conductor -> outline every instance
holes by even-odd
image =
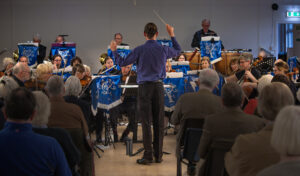
[[[143,135],[144,154],[142,158],[137,160],[137,163],[145,165],[153,162],[153,155],[156,163],[162,163],[162,158],[163,138],[164,134],[163,130],[164,126],[164,89],[162,80],[165,78],[166,74],[165,66],[166,64],[167,58],[177,57],[180,53],[181,49],[175,38],[174,29],[173,27],[167,24],[166,29],[173,43],[173,49],[167,46],[163,46],[156,41],[158,34],[157,26],[153,23],[147,23],[144,29],[144,36],[146,40],[144,44],[137,47],[125,58],[123,58],[117,53],[116,49],[117,45],[115,41],[110,42],[110,47],[116,60],[116,63],[122,67],[137,62],[137,84],[139,85],[138,90],[138,114],[141,118]],[[153,136],[154,134],[153,149],[152,145],[151,118],[153,123]]]

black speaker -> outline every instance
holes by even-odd
[[[277,11],[279,7],[277,3],[273,3],[271,7],[272,7],[272,10]]]

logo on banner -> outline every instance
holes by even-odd
[[[58,50],[58,54],[61,55],[64,61],[64,63],[67,63],[68,58],[69,54],[69,50]]]
[[[175,96],[178,91],[176,87],[177,86],[171,83],[169,83],[170,87],[171,88],[167,87],[169,88],[165,88],[165,93],[168,98],[169,102],[170,103],[174,103],[175,101],[173,100],[177,97]]]

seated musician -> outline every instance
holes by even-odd
[[[104,62],[104,66],[98,71],[98,75],[102,74],[111,75],[117,75],[121,72],[115,68],[111,68],[114,66],[114,63],[111,57],[107,56],[106,55]]]
[[[44,90],[44,88],[49,78],[52,76],[53,70],[51,66],[47,64],[39,64],[37,67],[36,72],[36,76],[35,78],[25,82],[25,87],[33,91],[34,90]]]
[[[168,60],[167,59],[166,66],[166,72],[176,72],[176,71],[172,69],[172,66],[170,61]]]
[[[72,75],[76,76],[79,80],[82,80],[84,78],[85,74],[85,69],[83,65],[81,64],[76,64],[78,65],[74,65],[72,69]]]
[[[210,67],[210,61],[209,57],[205,56],[201,59],[201,69],[211,68]]]
[[[2,71],[3,75],[7,75],[8,76],[12,74],[12,69],[15,64],[15,61],[11,58],[7,57],[3,59],[3,63],[2,64],[4,69]]]
[[[57,54],[52,57],[53,70],[54,72],[58,72],[58,69],[62,68],[61,67],[62,59],[61,55]]]
[[[120,114],[124,114],[126,113],[128,118],[128,122],[129,122],[120,139],[120,141],[124,141],[124,140],[128,135],[131,132],[129,131],[133,132],[133,141],[137,141],[137,121],[136,116],[137,90],[136,88],[123,88],[122,93],[122,95],[123,103],[119,106]],[[122,77],[122,84],[127,85],[135,85],[137,84],[136,80],[137,76],[135,72],[131,70],[132,66],[132,65],[133,64],[121,67]]]
[[[18,62],[25,64],[27,64],[28,66],[29,60],[27,56],[22,56],[20,57]]]
[[[239,65],[239,59],[237,58],[232,58],[230,61],[229,66],[230,64],[229,71],[230,69],[230,74],[228,75],[232,75],[238,72],[239,70],[240,72]]]
[[[181,53],[176,59],[176,61],[180,62],[188,60],[186,58],[186,55],[183,53]]]
[[[251,67],[251,62],[253,58],[254,57],[250,54],[243,53],[239,58],[239,63],[241,71],[238,72],[224,79],[228,82],[238,82],[242,87],[243,88],[250,86],[246,84],[250,84],[247,82],[258,83],[258,79],[261,77],[261,73],[256,69]],[[256,89],[252,89],[255,91],[250,90],[246,93],[250,95],[249,96],[248,98],[252,98],[256,96],[257,92],[257,90]]]
[[[82,64],[82,61],[80,57],[76,56],[72,58],[70,64],[70,65],[65,68],[65,72],[72,72],[72,67],[78,64]]]

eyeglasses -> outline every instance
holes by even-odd
[[[61,60],[60,59],[56,59],[53,61],[57,62],[61,62]]]

